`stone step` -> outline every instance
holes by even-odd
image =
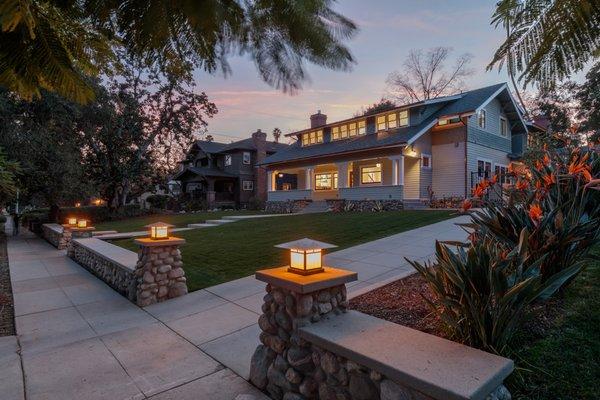
[[[236,221],[232,220],[224,219],[220,219],[218,220],[206,220],[205,223],[218,225],[223,224],[234,222]]]
[[[188,224],[188,228],[202,228],[213,227],[218,226],[218,224],[204,223],[196,223],[192,224]]]

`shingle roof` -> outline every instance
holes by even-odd
[[[435,104],[447,103],[419,124],[403,128],[361,136],[350,139],[329,142],[321,144],[302,147],[298,141],[285,150],[280,151],[266,158],[262,164],[269,164],[344,153],[360,150],[406,144],[415,136],[434,122],[437,117],[448,116],[474,111],[505,84],[502,83],[462,93],[460,96],[451,96],[435,99]],[[415,107],[429,107],[429,102],[422,102],[411,105]]]
[[[240,149],[243,150],[256,150],[256,147],[253,138],[248,138],[228,144],[221,150],[218,152],[223,152]],[[266,142],[267,152],[275,152],[288,147],[287,144],[269,141]]]
[[[196,144],[200,149],[206,153],[217,153],[223,150],[227,145],[227,144],[211,141],[197,140]]]
[[[176,180],[189,173],[201,176],[208,177],[227,177],[236,178],[237,176],[214,168],[204,167],[186,167],[184,170],[175,175],[172,179]]]

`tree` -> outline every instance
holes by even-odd
[[[579,102],[579,111],[577,115],[582,121],[581,126],[581,131],[589,136],[588,141],[592,143],[600,143],[600,61],[592,67],[586,75],[586,80],[579,88],[575,96]]]
[[[295,1],[257,0],[212,0],[208,1],[132,0],[126,2],[114,0],[92,0],[80,1],[4,0],[0,6],[0,84],[25,97],[39,96],[41,88],[59,93],[77,101],[90,101],[93,97],[92,86],[82,77],[81,72],[94,75],[112,71],[118,58],[114,53],[115,42],[145,62],[147,67],[158,67],[166,74],[188,73],[190,68],[200,68],[210,73],[221,71],[227,74],[231,72],[227,60],[230,55],[247,55],[254,61],[263,80],[269,84],[285,91],[298,90],[306,78],[305,62],[336,70],[347,70],[355,61],[343,42],[356,34],[357,28],[353,22],[332,10],[332,0]]]
[[[274,141],[278,143],[280,139],[282,133],[280,129],[278,128],[274,128],[272,133],[273,135]]]
[[[59,206],[79,200],[91,192],[89,183],[83,178],[81,143],[81,137],[75,133],[75,125],[80,113],[78,106],[66,100],[57,94],[42,90],[40,98],[30,102],[21,99],[4,88],[0,88],[0,146],[6,150],[8,159],[18,162],[20,166],[17,183],[23,201],[34,205],[51,207],[51,219],[57,218]]]
[[[111,209],[124,205],[132,193],[141,192],[155,183],[162,182],[175,169],[181,150],[189,148],[195,139],[194,134],[206,128],[206,119],[217,112],[215,105],[209,101],[205,93],[194,93],[194,80],[190,73],[176,77],[162,74],[158,68],[145,69],[143,61],[124,55],[121,63],[124,67],[119,77],[112,79],[106,87],[96,85],[96,100],[82,108],[82,117],[78,123],[77,129],[83,137],[86,170],[89,180],[95,183]]]
[[[401,71],[394,71],[387,78],[388,85],[393,96],[401,103],[410,103],[458,93],[466,88],[465,79],[473,74],[473,70],[468,68],[473,56],[467,53],[458,56],[453,67],[446,69],[446,63],[452,49],[448,47],[435,47],[426,51],[414,49],[410,51]]]
[[[507,38],[497,50],[487,69],[497,66],[501,70],[505,65],[510,75],[518,75],[518,79],[525,87],[531,83],[538,84],[543,88],[547,88],[581,70],[587,62],[597,56],[600,49],[600,3],[596,0],[500,0],[491,21],[497,27],[502,26],[507,32]]]
[[[16,180],[16,174],[19,170],[18,163],[14,162],[8,160],[2,148],[0,148],[0,206],[5,205],[15,195],[17,191]]]
[[[360,110],[355,116],[366,116],[379,113],[380,112],[390,110],[396,107],[396,104],[391,100],[382,98],[379,102],[374,103]]]

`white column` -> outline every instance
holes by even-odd
[[[397,158],[398,168],[398,185],[404,185],[404,156],[399,156],[398,160]]]
[[[338,174],[338,188],[347,188],[348,186],[348,162],[339,162],[341,163],[336,163]]]
[[[275,191],[276,189],[276,179],[277,171],[269,170],[268,173],[268,182],[269,186],[268,191]]]
[[[311,190],[312,188],[312,183],[313,167],[306,167],[305,172],[305,189],[307,190]]]
[[[392,185],[404,185],[404,156],[399,155],[397,156],[389,157],[392,163]]]

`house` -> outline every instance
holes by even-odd
[[[209,207],[230,206],[245,206],[253,199],[266,200],[266,169],[257,166],[268,156],[288,147],[285,143],[266,141],[266,133],[258,129],[250,138],[230,143],[220,143],[212,141],[196,141],[187,154],[185,159],[181,163],[180,170],[172,179],[181,183],[181,192],[192,198],[205,201]]]
[[[399,208],[419,205],[427,202],[431,194],[439,199],[446,197],[467,197],[472,187],[484,176],[506,172],[508,165],[522,157],[527,145],[527,129],[520,110],[510,93],[507,85],[503,83],[450,96],[428,100],[402,106],[372,115],[356,117],[330,123],[320,111],[310,117],[311,128],[287,134],[297,139],[295,144],[266,158],[263,163],[268,172],[268,202],[275,207],[280,202],[310,200],[314,201],[341,200],[356,202],[377,200],[383,202],[387,208]]]

